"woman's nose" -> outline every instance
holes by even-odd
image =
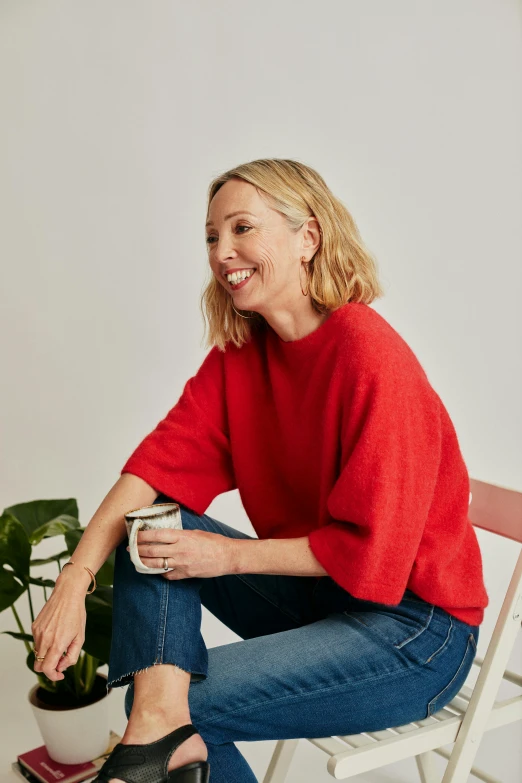
[[[231,258],[233,259],[236,255],[234,241],[234,237],[230,234],[227,233],[223,234],[213,242],[211,246],[214,259],[221,263],[228,262]]]

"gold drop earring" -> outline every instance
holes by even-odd
[[[309,290],[309,278],[308,267],[306,267],[307,283],[307,292],[303,291],[303,288],[301,282],[301,269],[304,263],[309,264],[309,260],[308,263],[303,255],[300,260],[301,260],[301,265],[299,269],[299,275],[302,294],[305,296],[308,296]]]

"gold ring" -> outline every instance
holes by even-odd
[[[37,657],[36,660],[44,660],[45,656],[41,657]]]

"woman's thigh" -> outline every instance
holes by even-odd
[[[426,718],[451,700],[466,678],[475,653],[474,636],[464,624],[457,625],[451,619],[446,627],[446,640],[440,641],[444,632],[441,623],[436,628],[425,628],[415,639],[423,638],[423,645],[397,647],[375,628],[362,623],[350,614],[337,612],[302,627],[230,643],[209,649],[208,677],[204,681],[190,683],[189,706],[192,721],[205,741],[218,744],[230,742],[338,735],[383,729]],[[132,701],[131,685],[126,699],[129,712]],[[432,650],[429,660],[424,662],[427,648]]]
[[[377,629],[363,624],[349,613],[335,613],[302,627],[209,649],[208,679],[191,685],[189,691],[189,706],[193,722],[204,739],[214,743],[338,735],[380,730],[423,719],[447,704],[459,690],[466,678],[476,651],[474,635],[468,626],[456,624],[448,614],[448,622],[426,627],[416,637],[411,648],[405,643],[399,648]]]

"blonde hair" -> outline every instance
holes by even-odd
[[[353,217],[341,201],[333,195],[323,179],[315,170],[295,160],[285,159],[259,159],[238,166],[222,174],[212,181],[208,190],[207,215],[213,198],[224,183],[235,177],[253,184],[269,206],[285,216],[290,230],[297,232],[311,216],[315,217],[319,223],[322,239],[320,247],[308,265],[308,289],[312,305],[318,312],[325,314],[351,301],[369,303],[385,294],[378,281],[376,261],[364,245]],[[251,338],[253,330],[266,328],[266,320],[258,312],[247,318],[237,315],[232,306],[232,298],[211,272],[212,278],[205,288],[201,297],[200,305],[206,327],[208,321],[209,334],[206,340],[206,347],[216,346],[224,352],[228,340],[238,347]]]

